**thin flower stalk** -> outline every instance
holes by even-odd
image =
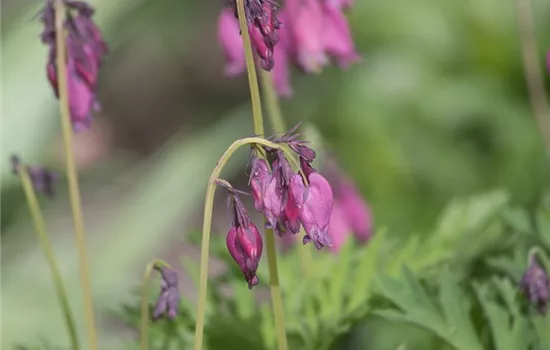
[[[20,177],[29,208],[35,227],[36,232],[41,245],[49,268],[52,275],[52,279],[57,296],[59,300],[66,325],[72,349],[76,350],[80,349],[76,327],[68,298],[67,292],[60,274],[53,249],[47,233],[44,220],[32,181],[25,166],[19,166],[17,172]]]
[[[194,350],[202,350],[206,305],[207,287],[210,237],[213,212],[214,198],[215,193],[221,172],[235,151],[241,147],[247,145],[259,145],[275,149],[281,149],[285,152],[279,144],[267,140],[259,137],[252,137],[238,140],[229,146],[218,162],[209,179],[206,192],[203,223],[201,250],[200,270],[198,292],[197,316],[195,329]],[[286,345],[286,335],[284,344]]]
[[[85,245],[85,238],[84,225],[77,171],[72,146],[72,136],[73,130],[71,121],[67,81],[66,56],[67,52],[64,25],[64,16],[65,8],[62,0],[56,0],[55,7],[56,38],[57,60],[59,88],[59,102],[65,151],[68,184],[70,200],[79,259],[79,264],[81,281],[84,297],[85,322],[88,335],[89,350],[98,350],[97,335],[94,318],[94,312],[88,262]]]
[[[253,54],[250,41],[250,36],[248,31],[248,27],[245,10],[244,0],[236,0],[239,24],[243,42],[245,54],[246,65],[251,96],[252,110],[254,126],[254,131],[256,136],[260,137],[264,137],[264,132],[262,112],[261,103],[258,85],[258,82]]]

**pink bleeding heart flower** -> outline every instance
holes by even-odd
[[[333,196],[331,187],[327,180],[320,174],[313,172],[308,177],[308,185],[304,184],[302,177],[298,174],[292,177],[290,187],[300,213],[300,220],[306,232],[303,242],[305,244],[312,240],[317,249],[321,249],[324,246],[331,246],[332,242],[328,233],[329,225],[333,207]]]

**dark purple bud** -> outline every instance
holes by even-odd
[[[536,307],[541,314],[546,314],[548,303],[550,299],[550,280],[545,270],[539,264],[534,254],[531,254],[530,261],[528,268],[521,281],[520,286],[532,305]]]
[[[254,200],[254,204],[255,208],[258,212],[263,212],[264,206],[264,195],[266,188],[268,184],[272,179],[270,171],[267,163],[264,159],[260,159],[254,156],[252,160],[251,171],[249,182],[252,192],[252,196]]]
[[[304,239],[304,244],[312,240],[316,248],[320,249],[324,246],[331,246],[332,242],[328,233],[333,204],[333,196],[331,187],[326,179],[318,173],[311,173],[308,178],[310,184],[305,186],[301,176],[297,174],[292,178],[290,187],[300,213],[300,220],[306,232]]]
[[[263,248],[263,240],[256,226],[251,220],[247,211],[242,202],[238,196],[238,192],[230,188],[229,191],[229,198],[232,203],[233,218],[232,226],[227,235],[226,240],[227,247],[230,254],[237,263],[248,283],[249,289],[258,283],[258,279],[256,273]]]
[[[273,57],[274,51],[274,47],[280,39],[276,31],[281,28],[281,24],[275,15],[275,3],[270,0],[247,0],[245,3],[245,12],[247,19],[248,29],[251,39],[251,43],[256,53],[260,59],[260,65],[263,70],[270,71],[274,66],[275,62]],[[233,1],[232,6],[235,16],[238,17],[238,13],[235,1]],[[235,47],[237,45],[235,41]]]
[[[170,319],[174,320],[178,312],[181,297],[179,292],[178,281],[178,274],[173,270],[166,267],[154,267],[161,275],[161,288],[159,296],[156,303],[153,318],[154,321],[159,319],[164,316],[166,316]]]
[[[247,282],[250,289],[258,283],[258,279],[256,275],[256,271],[258,267],[263,248],[263,243],[262,238],[256,226],[251,221],[247,227],[232,227],[229,231],[226,238],[227,247],[229,252],[240,268]]]

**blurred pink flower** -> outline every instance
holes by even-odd
[[[101,108],[96,96],[98,72],[104,57],[108,52],[108,47],[102,37],[101,33],[93,21],[94,10],[84,2],[65,0],[67,14],[64,25],[67,31],[67,37],[66,41],[67,49],[66,68],[70,114],[74,129],[76,132],[88,129],[92,121],[92,113],[97,111]],[[54,91],[55,96],[59,99],[56,42],[55,12],[52,0],[48,1],[41,12],[41,19],[44,25],[41,37],[42,41],[49,46],[48,62],[46,68],[47,76]]]
[[[353,0],[285,0],[278,16],[281,21],[274,21],[274,28],[278,29],[278,34],[270,37],[279,43],[275,46],[265,38],[264,32],[272,32],[262,30],[262,26],[248,24],[254,49],[261,60],[260,64],[263,69],[273,71],[273,79],[275,87],[279,95],[286,97],[292,96],[289,68],[292,63],[306,73],[319,73],[330,61],[332,57],[340,67],[345,68],[361,59],[355,48],[348,23],[342,11],[352,6]],[[245,71],[244,55],[236,54],[237,49],[243,51],[242,42],[233,42],[233,37],[239,31],[229,27],[234,26],[238,27],[235,19],[232,25],[219,21],[219,31],[229,30],[231,34],[223,34],[231,38],[224,38],[220,40],[228,58],[226,73],[231,71],[231,76]],[[271,12],[261,17],[265,20],[272,18]],[[229,56],[228,52],[236,52]],[[228,45],[233,45],[229,50]]]

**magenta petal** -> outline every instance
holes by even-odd
[[[323,12],[325,17],[324,36],[323,35],[325,50],[330,56],[335,57],[338,63],[342,67],[347,67],[351,64],[361,59],[360,55],[355,50],[355,48],[347,20],[341,11],[337,8],[332,6],[324,5],[323,8]]]
[[[345,209],[337,200],[334,204],[332,212],[330,219],[330,223],[328,232],[333,244],[330,251],[338,252],[343,244],[344,244],[350,235],[352,231],[351,227],[349,226]]]
[[[87,129],[92,123],[91,111],[96,99],[93,93],[85,82],[81,80],[74,70],[74,65],[70,61],[67,68],[68,86],[68,92],[70,112],[74,130],[77,132]]]
[[[288,0],[286,4],[287,12],[287,21],[290,28],[292,37],[292,50],[299,65],[303,70],[309,73],[320,71],[323,66],[329,62],[325,54],[323,35],[324,20],[321,6],[318,0]]]
[[[338,200],[344,209],[344,212],[351,229],[356,236],[358,240],[364,242],[370,239],[372,231],[372,221],[370,208],[352,183],[347,180],[343,180],[339,187],[339,193]]]
[[[300,210],[300,220],[307,234],[304,241],[311,239],[319,250],[323,246],[331,246],[332,244],[328,231],[333,204],[333,197],[332,190],[328,182],[324,177],[317,173],[313,173],[308,177],[309,185],[305,188],[298,184],[298,178],[293,177],[291,181],[291,189]]]
[[[220,15],[218,21],[218,39],[221,45],[227,60],[227,63],[225,69],[225,74],[231,77],[243,73],[246,67],[243,43],[240,34],[239,24],[232,11],[228,9],[224,9]]]

